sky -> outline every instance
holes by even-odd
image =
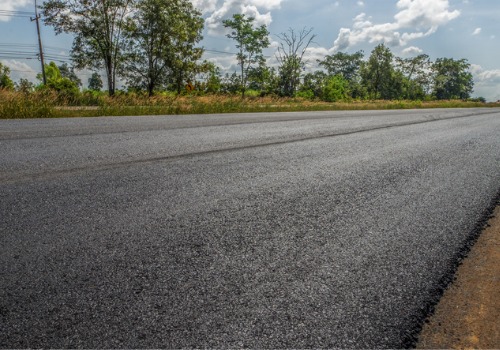
[[[200,9],[205,19],[204,40],[199,44],[205,48],[205,58],[213,61],[222,68],[223,72],[232,72],[236,70],[234,42],[226,37],[227,33],[221,22],[236,13],[242,13],[256,18],[256,24],[265,24],[271,34],[271,47],[264,51],[270,65],[276,65],[274,56],[279,39],[277,35],[292,29],[297,31],[310,27],[316,36],[306,55],[307,69],[312,71],[318,69],[316,60],[339,51],[353,53],[363,49],[366,59],[378,43],[385,43],[397,57],[412,57],[422,53],[428,54],[432,60],[440,58],[468,59],[475,82],[473,96],[483,96],[489,101],[500,101],[500,17],[500,1],[496,0],[270,0],[191,0],[194,6]],[[12,79],[26,78],[33,81],[41,68],[36,55],[38,48],[35,22],[30,21],[34,11],[35,0],[0,0],[0,61],[10,67]],[[54,60],[58,64],[65,62],[71,63],[69,56],[73,37],[66,34],[56,36],[52,27],[41,25],[41,34],[46,61]],[[80,71],[80,76],[85,85],[92,72]]]

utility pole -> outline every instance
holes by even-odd
[[[46,80],[46,76],[44,66],[44,60],[42,44],[40,32],[40,28],[39,23],[40,15],[38,15],[37,9],[37,5],[36,0],[35,1],[35,18],[30,18],[31,22],[36,21],[37,32],[38,34],[39,52],[40,62],[41,60],[42,71],[43,83],[45,86],[47,82]]]

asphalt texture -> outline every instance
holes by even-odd
[[[497,199],[500,187],[500,109],[451,109],[443,110],[336,112],[34,120],[0,120],[0,348],[19,348],[400,348],[413,346],[421,326]]]

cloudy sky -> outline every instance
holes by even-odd
[[[496,0],[266,0],[191,0],[202,12],[206,22],[203,45],[207,49],[206,56],[228,71],[234,71],[234,43],[226,37],[221,22],[235,13],[243,13],[256,18],[257,23],[267,25],[274,43],[279,39],[275,36],[292,28],[296,30],[312,27],[316,38],[308,53],[308,69],[314,70],[316,59],[338,51],[349,52],[364,50],[366,57],[377,44],[385,42],[396,56],[409,57],[422,53],[429,54],[432,60],[443,57],[468,59],[475,82],[475,96],[482,96],[491,101],[500,100],[500,22],[500,1]],[[35,24],[30,22],[29,12],[33,12],[34,0],[0,0],[0,60],[11,68],[14,80],[24,77],[34,80],[35,73],[41,70],[36,59],[37,41]],[[42,38],[48,60],[69,61],[68,54],[73,39],[67,35],[54,36],[52,27],[42,27]],[[269,48],[266,53],[269,58],[269,64],[273,64],[274,48]],[[83,81],[87,81],[89,72],[81,72]]]

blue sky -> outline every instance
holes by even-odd
[[[235,52],[234,43],[226,37],[221,22],[235,13],[244,13],[255,17],[258,24],[266,24],[271,34],[272,47],[266,51],[270,66],[274,64],[274,48],[278,39],[275,35],[290,29],[299,30],[305,27],[312,27],[316,35],[315,42],[307,53],[309,70],[317,69],[316,59],[337,51],[352,52],[364,50],[366,57],[377,44],[386,43],[396,56],[409,57],[425,52],[434,60],[441,57],[468,58],[475,81],[475,96],[482,96],[491,101],[500,100],[500,23],[500,1],[496,0],[266,0],[191,0],[203,13],[206,23],[202,45],[209,50]],[[0,59],[11,68],[14,81],[22,77],[34,80],[41,67],[35,56],[37,50],[36,27],[28,17],[2,16],[10,11],[34,11],[34,0],[0,0]],[[67,62],[73,38],[68,35],[55,36],[52,28],[42,26],[42,36],[46,57]],[[206,51],[206,58],[214,61],[226,71],[235,71],[234,55]],[[81,71],[81,79],[86,82],[91,72]]]

